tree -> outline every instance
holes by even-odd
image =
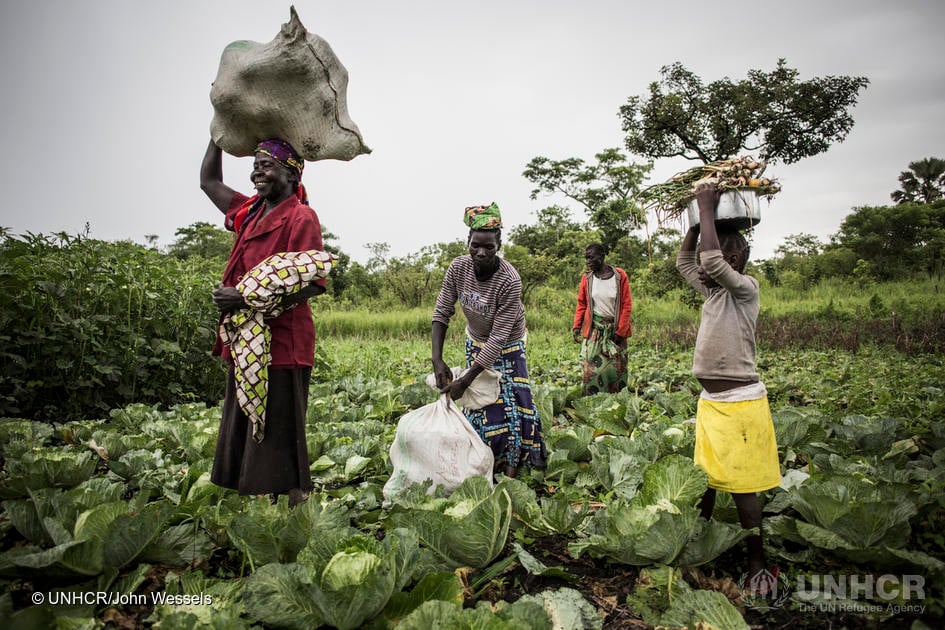
[[[556,270],[557,261],[544,253],[538,254],[533,254],[524,246],[513,244],[509,245],[503,245],[502,252],[503,257],[517,269],[522,282],[522,301],[528,304],[533,291],[536,287],[546,283]]]
[[[185,227],[178,228],[175,232],[176,239],[168,248],[168,253],[179,259],[186,259],[196,255],[209,259],[221,259],[225,261],[228,257],[233,244],[233,233],[218,227],[212,223],[199,221]]]
[[[760,266],[767,278],[775,285],[780,284],[784,272],[791,272],[801,285],[806,286],[819,280],[823,271],[819,262],[819,255],[823,249],[823,244],[816,236],[805,233],[800,233],[786,236],[784,240],[775,250],[775,260],[766,262]]]
[[[854,122],[848,110],[855,105],[859,92],[870,83],[866,77],[816,77],[807,81],[798,81],[798,71],[787,66],[784,59],[780,59],[774,71],[750,70],[746,79],[735,82],[726,77],[705,85],[701,79],[678,62],[661,68],[661,81],[650,83],[648,97],[632,96],[620,109],[626,147],[632,153],[652,158],[678,156],[707,163],[733,157],[743,150],[759,152],[760,157],[770,162],[780,161],[788,164],[826,151],[832,143],[844,141]]]
[[[778,257],[797,256],[811,256],[816,255],[821,251],[823,246],[819,239],[814,235],[802,233],[786,236],[782,244],[776,248],[775,253]]]
[[[902,188],[891,193],[892,200],[899,204],[908,202],[929,203],[945,196],[945,160],[931,157],[909,163],[907,171],[902,171],[898,179]]]
[[[940,200],[930,204],[905,203],[889,207],[860,207],[844,219],[838,232],[834,237],[835,244],[852,250],[857,258],[869,262],[878,279],[902,278],[919,271],[925,271],[930,274],[941,272],[945,251],[945,201]]]
[[[569,209],[558,206],[549,206],[536,212],[537,221],[532,225],[518,225],[510,231],[507,244],[503,244],[503,254],[519,271],[523,281],[523,291],[527,296],[537,284],[555,282],[563,287],[572,285],[574,277],[579,275],[584,268],[584,250],[590,242],[601,241],[601,235],[596,231],[585,230],[583,226],[571,219]]]
[[[385,269],[390,250],[390,245],[386,242],[373,242],[367,243],[364,247],[369,251],[371,255],[366,264],[366,268],[372,272]]]
[[[322,236],[324,250],[336,256],[326,282],[327,292],[334,297],[338,298],[342,297],[351,282],[348,272],[351,261],[350,256],[333,243],[339,238],[329,231],[322,225]]]
[[[571,218],[569,209],[559,206],[549,206],[535,212],[536,222],[531,225],[518,225],[509,232],[508,239],[511,243],[525,247],[533,254],[554,250],[565,232],[581,230],[582,226]]]
[[[595,155],[595,163],[587,164],[583,159],[574,157],[556,161],[542,156],[532,158],[522,175],[537,187],[531,191],[531,199],[536,199],[540,193],[553,194],[558,193],[580,204],[587,213],[592,226],[600,231],[603,244],[612,250],[619,239],[644,223],[646,219],[642,209],[632,201],[652,166],[632,163],[619,148],[608,148]]]
[[[388,258],[383,274],[384,282],[395,298],[396,302],[411,308],[419,307],[434,300],[440,288],[445,270],[438,267],[436,263],[440,249],[436,246],[424,246],[417,252],[401,257]]]

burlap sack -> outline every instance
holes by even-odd
[[[289,20],[273,40],[265,44],[244,40],[232,42],[223,51],[217,76],[209,93],[214,110],[210,136],[220,148],[233,156],[250,156],[261,139],[279,138],[288,142],[308,161],[331,159],[348,160],[371,151],[363,142],[359,129],[349,116],[346,102],[347,72],[325,40],[307,31],[292,6]]]

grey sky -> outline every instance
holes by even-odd
[[[853,111],[856,123],[846,142],[794,165],[768,168],[784,184],[755,233],[753,257],[767,257],[785,236],[807,231],[826,239],[855,206],[888,204],[899,174],[911,160],[945,155],[945,5],[937,1],[798,1],[790,3],[483,0],[479,2],[295,0],[303,25],[327,40],[349,72],[348,108],[373,153],[350,161],[308,163],[303,180],[324,225],[356,260],[366,260],[365,243],[387,241],[394,256],[462,236],[461,212],[469,204],[497,201],[509,226],[532,222],[534,210],[563,200],[545,197],[532,201],[522,171],[532,156],[592,158],[602,148],[623,145],[617,110],[629,95],[643,94],[662,66],[679,61],[704,79],[743,77],[749,68],[772,69],[781,56],[805,78],[827,75],[863,75],[872,81]],[[221,216],[198,189],[198,167],[207,142],[212,111],[208,93],[224,46],[237,39],[269,42],[288,19],[290,3],[235,0],[142,2],[111,0],[5,0],[0,7],[0,120],[6,145],[0,159],[11,196],[0,210],[0,225],[15,232],[80,232],[89,222],[93,238],[144,240],[145,234],[157,234],[163,246],[173,241],[175,229],[199,221],[218,222]],[[228,184],[249,193],[250,159],[226,158],[223,171]],[[693,164],[685,161],[659,160],[651,176],[654,184]]]

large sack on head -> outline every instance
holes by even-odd
[[[348,115],[346,99],[348,73],[325,40],[307,31],[292,6],[289,20],[273,40],[265,44],[244,40],[232,42],[223,51],[217,76],[209,95],[215,111],[211,126],[211,137],[220,148],[234,156],[250,156],[261,139],[280,138],[289,142],[305,160],[337,159],[347,160],[371,151],[363,142],[358,128]]]

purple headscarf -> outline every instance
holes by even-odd
[[[289,143],[279,139],[268,139],[259,143],[255,151],[268,155],[284,166],[295,171],[301,176],[304,166],[304,161]]]

